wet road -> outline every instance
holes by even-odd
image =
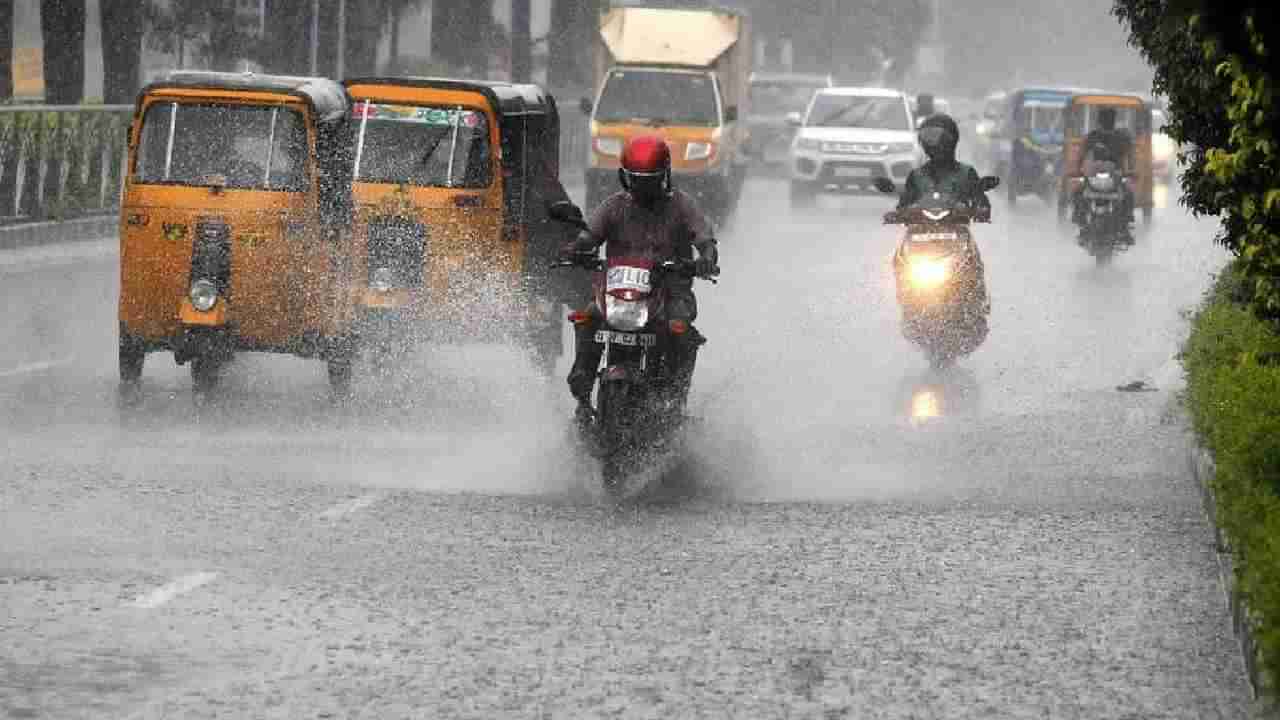
[[[222,390],[205,408],[192,407],[187,374],[167,357],[149,356],[141,407],[122,410],[115,401],[114,255],[103,245],[0,257],[0,452],[0,717],[935,717],[1240,718],[1252,712],[1197,491],[1186,469],[1187,428],[1175,401],[1181,378],[1174,357],[1190,309],[1224,256],[1208,242],[1213,226],[1163,210],[1153,233],[1111,267],[1098,270],[1033,200],[980,231],[994,301],[988,344],[954,370],[935,376],[899,334],[888,262],[895,234],[877,223],[884,199],[833,201],[806,217],[790,216],[782,183],[752,183],[740,219],[722,242],[724,281],[699,291],[708,345],[700,357],[694,406],[703,419],[691,456],[648,501],[619,510],[607,506],[566,440],[564,385],[542,381],[519,352],[482,346],[429,352],[393,377],[362,382],[355,406],[335,412],[318,362],[250,355],[228,369]],[[1119,393],[1116,385],[1146,380],[1155,392]]]

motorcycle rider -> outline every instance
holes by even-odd
[[[1086,136],[1084,145],[1086,149],[1085,168],[1087,174],[1090,162],[1110,162],[1115,164],[1121,174],[1127,177],[1131,171],[1130,162],[1133,149],[1133,139],[1126,130],[1116,128],[1117,111],[1113,108],[1105,107],[1099,110],[1097,114],[1098,127],[1090,131]],[[1134,199],[1133,191],[1127,182],[1122,182],[1121,186],[1123,197],[1123,207],[1120,211],[1133,223]],[[1073,194],[1073,219],[1078,224],[1085,222],[1085,208],[1083,200],[1083,184]]]
[[[596,257],[601,244],[605,245],[607,257],[643,257],[657,264],[671,259],[693,260],[697,277],[708,278],[719,274],[717,243],[710,224],[689,195],[672,187],[671,152],[663,138],[646,134],[629,140],[623,151],[619,176],[623,190],[608,198],[593,214],[586,230],[564,248],[563,257],[580,261]],[[674,399],[682,404],[687,395],[699,346],[706,341],[692,325],[698,312],[691,279],[673,273],[665,277],[667,321],[684,321],[689,329],[683,333],[670,335],[673,345],[670,357]],[[576,355],[568,380],[571,394],[577,402],[575,417],[581,427],[593,418],[591,397],[604,347],[595,341],[595,333],[602,320],[602,309],[592,304],[588,311],[591,320],[576,325]],[[696,261],[691,250],[698,249]]]
[[[953,195],[970,205],[976,212],[976,219],[980,222],[990,221],[990,202],[982,188],[979,175],[973,167],[957,160],[956,151],[959,139],[959,130],[956,122],[948,114],[940,113],[929,116],[924,120],[918,132],[918,139],[928,159],[926,163],[910,172],[898,206],[899,210],[915,205],[927,194],[935,191]]]

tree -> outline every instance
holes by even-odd
[[[12,71],[13,43],[14,0],[0,0],[0,103],[7,101],[13,96],[13,75]]]
[[[144,32],[144,9],[143,0],[105,0],[100,2],[100,25],[102,29],[103,75],[104,102],[111,104],[131,103],[139,88],[141,49]]]
[[[84,87],[84,41],[86,13],[84,0],[41,0],[40,6],[43,43],[43,72],[45,84],[45,101],[50,104],[77,104],[82,100]]]
[[[1198,215],[1218,215],[1223,221],[1216,239],[1240,257],[1247,281],[1252,289],[1254,310],[1263,317],[1280,320],[1280,143],[1275,130],[1280,117],[1275,105],[1273,59],[1268,56],[1280,37],[1272,4],[1259,2],[1217,3],[1207,0],[1115,0],[1114,13],[1129,25],[1132,41],[1155,68],[1154,89],[1169,98],[1169,135],[1192,148],[1183,158],[1187,165],[1182,181],[1182,203]]]

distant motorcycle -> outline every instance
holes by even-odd
[[[1132,247],[1134,241],[1124,203],[1124,188],[1130,180],[1119,172],[1115,164],[1108,161],[1097,163],[1083,179],[1079,212],[1074,216],[1079,228],[1078,243],[1094,258],[1099,266],[1109,263],[1116,253]]]
[[[902,311],[903,336],[923,350],[932,368],[941,369],[977,349],[987,339],[990,308],[982,260],[969,226],[976,218],[974,211],[953,195],[935,192],[915,206],[891,212],[885,216],[885,223],[906,225],[893,259],[898,301]],[[879,178],[875,186],[883,192],[892,193],[896,189],[888,178]],[[984,177],[981,184],[984,192],[994,189],[1001,182],[995,177]]]
[[[675,334],[697,333],[693,327],[681,321],[669,322],[666,311],[665,281],[673,276],[696,277],[693,261],[671,259],[657,264],[638,258],[604,260],[592,257],[554,263],[553,268],[582,268],[593,272],[593,295],[596,308],[603,312],[603,325],[595,332],[594,341],[604,345],[603,368],[597,375],[594,420],[585,437],[600,459],[605,488],[613,493],[622,490],[628,477],[645,471],[654,451],[667,445],[684,422],[685,399],[669,371],[669,354]],[[585,223],[568,208],[552,206],[552,218],[586,229]],[[569,316],[572,322],[587,322],[589,314],[577,311]]]

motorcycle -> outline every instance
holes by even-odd
[[[1079,208],[1075,218],[1079,227],[1078,244],[1094,257],[1099,266],[1109,263],[1115,253],[1129,249],[1134,243],[1124,203],[1124,191],[1129,179],[1119,172],[1115,164],[1108,161],[1097,163],[1083,179],[1083,185],[1080,191]]]
[[[935,191],[917,205],[887,213],[885,224],[900,224],[906,227],[893,258],[898,303],[902,310],[903,336],[924,351],[931,368],[938,370],[949,366],[958,358],[974,352],[987,338],[990,304],[981,257],[969,226],[971,222],[981,221],[973,210],[953,195]],[[875,185],[881,192],[892,193],[897,190],[890,179],[878,178]],[[1001,182],[995,177],[985,177],[981,180],[983,193],[993,189]]]
[[[668,320],[664,279],[675,276],[697,278],[694,262],[680,259],[657,263],[641,258],[618,258],[603,260],[593,256],[555,262],[552,268],[579,268],[593,272],[593,294],[596,310],[603,312],[603,322],[594,335],[594,342],[604,345],[603,368],[597,373],[593,421],[584,430],[585,439],[601,462],[604,485],[610,493],[622,493],[628,479],[654,465],[654,457],[670,444],[685,420],[684,410],[688,387],[672,375],[670,357],[676,336],[688,334],[695,347],[707,342],[693,326],[682,320]],[[551,218],[587,230],[578,209],[564,202],[550,207]],[[573,311],[568,319],[576,325],[593,322],[591,311]]]

